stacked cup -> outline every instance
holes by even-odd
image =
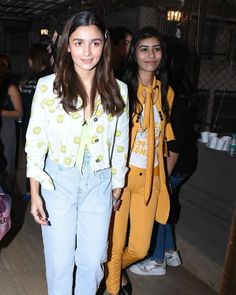
[[[220,138],[225,140],[225,143],[223,147],[223,151],[229,151],[229,146],[231,139],[231,137],[229,136],[224,136]]]
[[[228,151],[229,147],[229,143],[231,138],[228,136],[224,136],[220,138],[216,136],[219,134],[213,132],[205,131],[203,132],[201,132],[201,142],[206,143],[206,144],[209,148],[219,150]]]
[[[209,140],[209,138],[210,132],[208,131],[204,131],[202,132],[201,133],[201,142],[204,143],[208,144]]]
[[[208,147],[214,149],[218,148],[217,147],[218,141],[217,133],[210,132],[209,137]]]

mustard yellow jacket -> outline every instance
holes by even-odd
[[[170,210],[170,205],[169,194],[166,182],[166,175],[164,161],[164,156],[168,156],[167,146],[166,142],[174,139],[174,134],[170,122],[167,122],[166,117],[162,111],[162,106],[161,97],[160,95],[156,102],[156,106],[157,110],[161,112],[162,116],[161,124],[161,128],[159,140],[159,143],[157,147],[157,154],[159,166],[159,192],[155,220],[160,223],[165,224],[168,218]],[[130,145],[132,149],[134,143],[139,126],[139,122],[134,118],[132,123],[133,123],[131,131],[131,138]],[[170,86],[168,90],[167,99],[168,103],[170,112],[172,107],[174,96],[174,92]],[[160,90],[161,84],[159,80],[155,81]]]

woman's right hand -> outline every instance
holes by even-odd
[[[41,225],[48,225],[48,221],[46,216],[45,211],[43,207],[43,203],[41,198],[39,195],[39,194],[34,193],[33,195],[31,192],[31,213],[35,221],[36,222]]]

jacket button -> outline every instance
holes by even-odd
[[[94,120],[94,122],[97,122],[98,120],[99,119],[95,117]]]
[[[100,159],[96,159],[97,164],[99,161],[100,163]]]
[[[144,174],[141,172],[138,174],[141,176]]]
[[[95,142],[98,142],[100,140],[97,138],[96,137]]]

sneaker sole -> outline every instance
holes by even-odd
[[[137,270],[133,270],[129,268],[130,271],[135,274],[140,275],[148,276],[152,275],[153,277],[153,275],[157,276],[161,276],[166,274],[166,271],[165,270],[161,271],[157,271],[159,272],[153,270],[149,271],[146,272]]]
[[[172,256],[172,257],[167,258],[169,257],[165,255],[166,263],[169,266],[176,267],[182,264],[182,260],[181,259],[178,251],[175,251]]]
[[[176,267],[181,265],[183,263],[180,261],[172,262],[168,262],[168,259],[167,262],[166,262],[168,266]]]

